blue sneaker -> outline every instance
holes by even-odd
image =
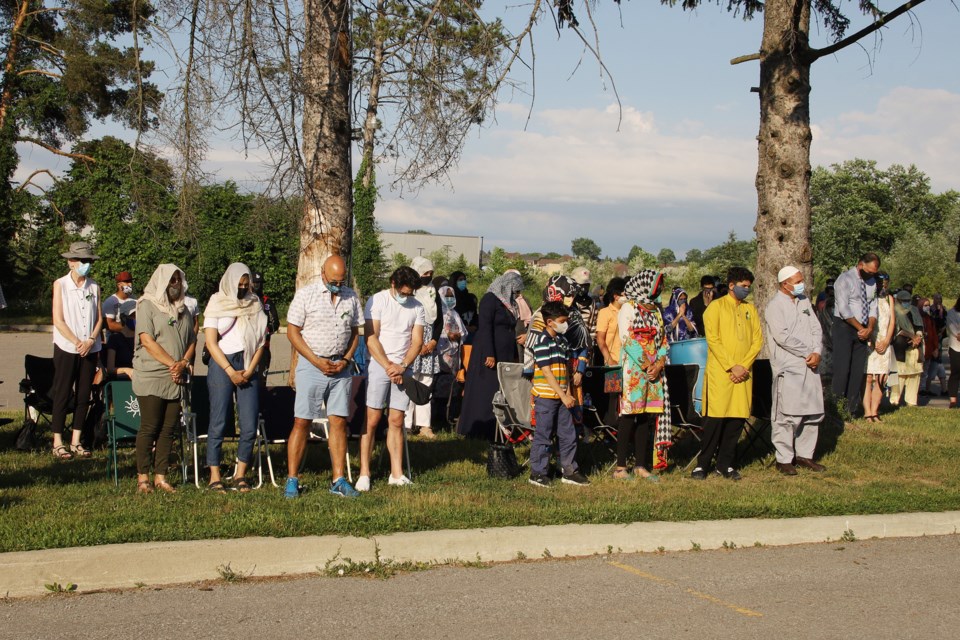
[[[288,477],[286,483],[284,491],[284,497],[288,499],[294,499],[299,497],[300,493],[298,478],[294,477]]]
[[[352,498],[359,497],[360,493],[350,485],[346,478],[341,477],[332,483],[329,489],[330,493],[341,497]]]

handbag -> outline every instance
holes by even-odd
[[[910,346],[911,338],[901,331],[894,337],[892,345],[894,352],[895,360],[899,362],[905,362],[906,358],[906,352]]]
[[[209,365],[211,357],[205,341],[202,351],[201,356],[201,360],[204,365]],[[234,327],[237,321],[236,316],[230,326],[223,334],[219,334],[219,338],[221,339],[227,335]]]
[[[622,393],[622,369],[617,368],[606,371],[604,374],[604,393]]]
[[[19,451],[32,451],[36,446],[36,432],[37,424],[32,420],[26,419],[20,430],[18,431],[15,443],[15,449]]]
[[[489,477],[494,478],[512,479],[519,475],[521,471],[514,449],[510,444],[494,442],[489,445],[487,464],[487,472]]]

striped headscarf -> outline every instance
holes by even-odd
[[[663,287],[663,273],[653,270],[647,269],[639,272],[627,282],[624,293],[627,298],[635,303],[636,314],[633,324],[633,330],[647,333],[654,344],[662,344],[665,336],[665,324],[660,310],[656,305],[654,293],[659,294]],[[671,407],[666,375],[666,367],[660,372],[660,383],[663,389],[664,412],[657,415],[654,448],[654,469],[662,469],[667,467],[667,450],[672,444]],[[666,361],[669,365],[669,356],[665,353]],[[654,306],[648,310],[644,305]]]
[[[501,302],[515,317],[519,317],[519,310],[516,301],[516,297],[523,289],[523,280],[521,275],[514,271],[508,271],[494,280],[490,285],[487,292],[495,295]]]

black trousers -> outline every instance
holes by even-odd
[[[139,474],[149,474],[152,465],[155,475],[166,475],[169,464],[170,454],[173,448],[175,432],[179,420],[181,409],[180,401],[163,399],[155,396],[138,396],[138,402],[141,414],[141,425],[136,438],[136,453],[137,469]]]
[[[832,337],[833,341],[833,367],[832,388],[834,395],[845,397],[847,401],[847,407],[852,415],[862,410],[862,398],[864,386],[866,366],[869,350],[867,344],[858,339],[856,329],[846,322],[838,318],[833,325]]]
[[[736,449],[745,420],[744,418],[716,418],[708,417],[703,419],[703,429],[702,448],[698,458],[697,465],[705,470],[710,468],[714,454],[717,454],[716,469],[723,471],[733,467],[736,454]]]
[[[948,349],[951,371],[948,382],[948,394],[950,398],[957,398],[958,392],[958,387],[960,387],[960,352],[952,349]]]
[[[84,358],[77,354],[67,352],[54,345],[53,363],[54,367],[53,384],[51,389],[52,401],[52,410],[51,431],[56,434],[63,434],[71,399],[74,399],[73,430],[83,430],[90,404],[92,385],[100,353],[89,353]]]
[[[635,466],[651,471],[652,446],[652,427],[655,422],[655,414],[639,414],[623,415],[618,418],[617,425],[617,467],[626,467],[630,451],[630,446],[632,441],[634,450]]]

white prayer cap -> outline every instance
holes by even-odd
[[[778,284],[783,282],[794,275],[800,272],[796,267],[792,266],[784,266],[778,273]]]
[[[434,266],[431,260],[422,256],[417,256],[412,261],[410,266],[422,276],[426,273],[434,271]]]

